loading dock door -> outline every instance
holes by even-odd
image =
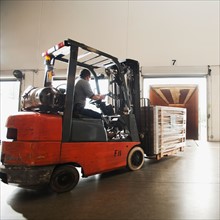
[[[183,78],[183,77],[187,78],[192,77],[207,77],[207,133],[207,141],[220,141],[220,65],[210,66],[208,69],[208,66],[198,67],[180,67],[176,66],[164,67],[142,67],[142,78],[164,78],[179,77]]]
[[[150,87],[150,92],[149,96],[151,104],[153,105],[157,105],[175,107],[179,107],[186,108],[187,110],[187,122],[186,137],[187,139],[191,139],[198,140],[198,133],[199,135],[198,128],[198,86],[196,85],[163,85],[157,86],[153,85],[151,86]]]

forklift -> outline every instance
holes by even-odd
[[[99,174],[126,167],[133,172],[143,167],[145,155],[152,155],[151,140],[147,130],[141,121],[151,121],[150,114],[141,113],[140,84],[139,62],[131,59],[121,60],[111,55],[78,42],[71,39],[67,39],[51,48],[42,54],[45,64],[44,87],[40,88],[30,86],[23,92],[21,103],[21,111],[14,115],[9,116],[6,123],[7,131],[7,141],[2,142],[0,175],[1,181],[7,184],[15,184],[20,187],[27,188],[35,188],[46,185],[58,193],[70,191],[76,186],[80,178],[80,170],[83,177]],[[81,115],[75,117],[73,113],[75,84],[79,71],[84,68],[88,69],[91,73],[96,85],[97,93],[100,94],[100,79],[108,79],[108,92],[107,96],[108,102],[99,100],[91,102],[103,113],[101,119],[88,118]],[[66,87],[53,87],[53,80],[55,76],[55,66],[56,62],[66,67]],[[114,132],[115,136],[108,138],[108,132]]]
[[[183,150],[186,143],[186,109],[166,106],[151,106],[150,100],[140,98],[140,69],[138,61],[131,59],[120,60],[109,54],[73,40],[67,39],[54,46],[42,54],[45,66],[44,84],[42,88],[30,86],[24,91],[21,100],[21,111],[14,115],[9,116],[6,123],[7,133],[7,141],[2,142],[0,173],[0,178],[3,183],[16,185],[20,187],[34,189],[46,186],[58,193],[71,191],[80,180],[80,176],[85,177],[127,167],[131,171],[140,170],[144,164],[145,157],[160,159],[164,156],[171,155]],[[108,102],[101,100],[92,101],[91,104],[95,105],[101,112],[101,119],[90,118],[73,112],[75,87],[77,77],[81,69],[89,69],[95,82],[97,93],[100,94],[100,83],[103,78],[108,80]],[[66,83],[64,87],[62,85],[54,86],[55,72],[55,64],[66,68]],[[114,134],[114,136],[107,135]]]

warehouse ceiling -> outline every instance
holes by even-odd
[[[157,94],[168,104],[182,104],[182,105],[186,104],[194,92],[197,88],[197,85],[154,85],[150,87],[152,88],[151,89]]]

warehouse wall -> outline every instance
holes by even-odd
[[[143,70],[153,67],[173,67],[172,60],[176,60],[175,67],[193,68],[198,66],[207,67],[207,65],[216,66],[220,66],[220,57],[219,53],[220,43],[220,29],[219,25],[220,15],[220,2],[215,0],[207,1],[123,1],[67,1],[63,0],[57,1],[27,1],[1,0],[0,19],[1,50],[0,77],[11,76],[14,69],[21,69],[25,74],[25,78],[21,88],[23,89],[30,84],[37,86],[43,85],[44,68],[41,53],[63,40],[69,38],[82,42],[97,49],[102,50],[120,58],[130,58],[138,60]],[[212,81],[213,95],[220,89],[214,85],[215,81]],[[215,80],[220,80],[218,70],[215,75]],[[66,74],[58,69],[56,69],[57,74]],[[213,118],[219,112],[215,112],[212,115]],[[219,107],[219,100],[215,104]]]
[[[210,70],[211,70],[208,76],[207,77],[208,95],[207,100],[208,104],[207,108],[208,114],[207,118],[208,130],[208,140],[211,141],[220,141],[220,67],[219,65],[217,66],[210,66]]]
[[[98,49],[103,50],[118,57],[125,58],[133,58],[139,61],[142,66],[168,66],[172,65],[172,59],[176,59],[176,65],[183,66],[219,65],[219,6],[219,1],[19,1],[3,0],[1,3],[1,70],[24,69],[43,69],[43,63],[41,53],[64,39],[69,38],[82,42]]]

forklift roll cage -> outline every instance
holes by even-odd
[[[132,60],[128,60],[121,62],[115,57],[99,50],[93,48],[86,45],[70,39],[68,39],[51,48],[41,55],[45,58],[45,74],[44,87],[52,86],[52,78],[55,60],[59,60],[68,64],[67,73],[67,82],[66,95],[63,116],[63,123],[62,142],[69,142],[71,138],[71,128],[73,115],[74,95],[75,82],[77,69],[77,66],[89,69],[94,77],[96,83],[97,91],[100,94],[100,90],[98,82],[98,77],[95,70],[102,68],[107,69],[114,69],[114,78],[116,79],[113,83],[120,91],[120,98],[115,100],[115,110],[116,112],[120,111],[124,108],[126,108],[128,113],[135,113],[136,121],[138,126],[138,112],[140,108],[140,104],[139,87],[139,65],[137,61]],[[134,68],[133,78],[134,76],[138,79],[131,80],[130,87],[127,86],[125,79],[126,72],[124,66],[125,65]],[[132,98],[128,96],[128,91],[130,91]],[[137,103],[131,103],[131,99],[135,102]]]

